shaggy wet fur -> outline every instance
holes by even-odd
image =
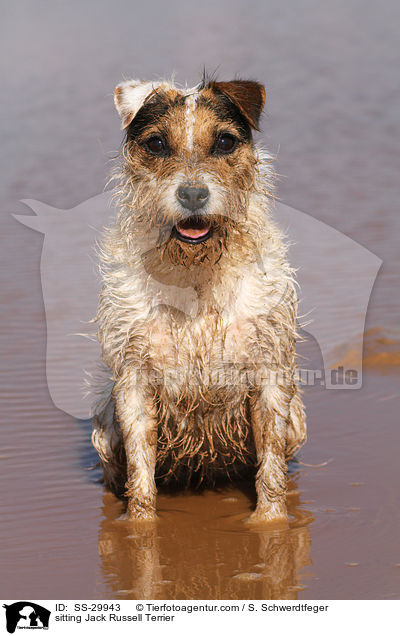
[[[105,368],[103,379],[98,381],[92,440],[100,456],[107,486],[127,499],[129,517],[149,519],[156,515],[156,483],[173,481],[184,484],[212,483],[219,478],[254,470],[257,496],[256,520],[286,519],[285,501],[287,462],[306,439],[304,411],[295,378],[296,296],[293,275],[280,232],[268,212],[273,190],[271,159],[254,145],[252,137],[264,104],[264,89],[259,83],[237,80],[230,82],[204,82],[193,89],[180,89],[170,83],[123,82],[115,91],[115,101],[126,135],[122,161],[116,176],[119,213],[114,224],[106,231],[101,250],[103,284],[97,318]],[[208,198],[201,208],[191,214],[176,194],[181,185],[207,188]],[[209,238],[186,242],[178,230],[182,220],[189,224],[189,236],[194,237],[199,220],[209,228]]]

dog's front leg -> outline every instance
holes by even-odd
[[[286,444],[287,440],[287,414],[288,410],[286,394],[283,388],[264,386],[250,401],[250,408],[253,436],[257,454],[258,470],[256,477],[257,505],[255,510],[249,521],[260,521],[287,520],[286,500],[287,480]]]
[[[156,497],[155,474],[157,435],[157,424],[153,400],[147,393],[145,388],[139,384],[127,382],[126,380],[116,384],[114,391],[117,418],[120,424],[126,454],[127,470],[127,477],[125,493],[128,499],[127,516],[133,519],[155,519],[155,503]]]

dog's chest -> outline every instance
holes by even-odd
[[[240,326],[239,321],[227,321],[221,314],[213,313],[193,320],[182,322],[175,321],[166,316],[160,316],[149,325],[147,358],[155,376],[172,398],[175,393],[177,397],[184,392],[196,395],[205,391],[219,402],[228,397],[227,393],[237,393],[240,371],[248,367],[250,363],[249,351],[246,345],[246,330]]]
[[[254,461],[254,450],[248,421],[248,379],[245,371],[249,362],[245,344],[244,334],[238,326],[227,323],[219,316],[208,316],[183,325],[160,322],[152,333],[152,348],[150,356],[160,416],[157,451],[158,474],[169,477],[172,473],[176,479],[184,480],[195,471],[200,480],[212,481],[220,475],[230,474]],[[199,457],[202,463],[199,469]]]

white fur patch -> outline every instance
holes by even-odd
[[[122,129],[126,128],[131,122],[149,95],[158,88],[165,90],[175,87],[167,82],[144,82],[140,80],[128,80],[119,84],[116,88],[114,94],[114,100],[116,108],[122,120]]]
[[[187,135],[187,143],[186,141],[187,149],[191,152],[193,149],[194,127],[195,123],[195,114],[196,102],[198,93],[189,93],[186,99],[186,110],[185,114]]]

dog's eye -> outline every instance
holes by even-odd
[[[238,140],[235,136],[229,133],[223,133],[218,137],[214,147],[214,154],[228,154],[232,152],[236,148]]]
[[[167,151],[166,145],[162,137],[157,135],[154,135],[145,141],[145,146],[150,153],[156,155],[162,155],[166,154],[166,149]]]

